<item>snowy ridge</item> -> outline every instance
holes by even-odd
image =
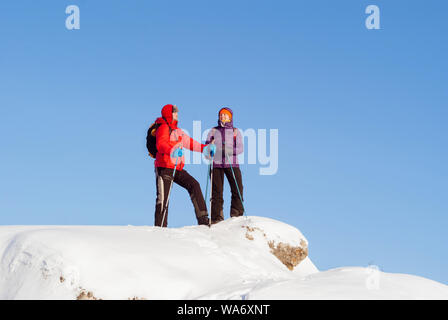
[[[193,226],[174,229],[169,228],[122,226],[0,226],[0,299],[74,299],[78,298],[105,299],[407,299],[448,299],[448,286],[426,279],[409,275],[389,274],[378,271],[374,274],[373,286],[369,284],[373,273],[367,268],[341,268],[320,272],[307,256],[309,243],[299,230],[291,226],[275,220],[259,217],[243,217],[229,219],[211,227]]]

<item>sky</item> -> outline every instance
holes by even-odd
[[[260,163],[242,165],[246,214],[273,218],[295,226],[306,236],[310,244],[310,259],[322,270],[345,266],[377,265],[382,271],[414,274],[448,284],[447,194],[448,186],[447,115],[448,83],[446,1],[338,1],[79,1],[16,1],[0,2],[0,225],[153,225],[156,192],[153,160],[148,157],[145,145],[146,131],[166,103],[179,106],[179,126],[192,133],[194,121],[201,121],[202,130],[216,125],[218,109],[228,105],[234,110],[234,125],[242,130],[253,129],[278,130],[278,171],[272,175],[260,175]],[[196,225],[195,215],[187,191],[175,185],[171,195],[168,223],[170,227]],[[365,23],[367,6],[373,4],[380,8],[380,30],[367,30]],[[185,169],[200,182],[205,192],[207,164],[187,164]],[[74,4],[80,9],[80,29],[68,30],[66,8]],[[230,192],[226,182],[224,213],[229,218]]]

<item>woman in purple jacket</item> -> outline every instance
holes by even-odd
[[[223,209],[223,192],[224,174],[229,182],[231,190],[231,202],[230,217],[242,216],[244,212],[244,208],[239,196],[238,187],[242,198],[243,192],[242,175],[238,163],[237,155],[243,152],[243,140],[239,130],[233,127],[233,113],[231,109],[227,107],[223,107],[219,112],[218,126],[211,129],[208,135],[206,145],[214,141],[216,148],[216,152],[213,161],[213,171],[211,215],[211,223],[214,224],[224,220]],[[232,166],[235,176],[233,176],[231,166]]]

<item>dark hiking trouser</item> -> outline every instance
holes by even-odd
[[[156,179],[157,199],[155,209],[155,219],[154,226],[161,226],[164,213],[164,209],[166,207],[163,227],[167,227],[168,213],[168,207],[169,202],[168,195],[171,183],[173,179],[173,173],[174,169],[157,167],[155,169]],[[202,216],[208,216],[207,209],[199,183],[185,170],[176,170],[174,178],[174,182],[184,188],[188,191],[195,210],[196,218],[198,219]]]
[[[244,212],[243,205],[240,199],[236,183],[238,183],[238,188],[241,193],[241,197],[243,197],[243,191],[242,176],[241,172],[239,168],[233,168],[235,179],[232,173],[231,168],[213,168],[213,179],[212,194],[211,217],[212,223],[216,223],[220,221],[224,220],[223,209],[224,200],[223,199],[223,191],[224,175],[225,175],[229,183],[231,190],[231,203],[230,216],[233,217],[242,216]]]

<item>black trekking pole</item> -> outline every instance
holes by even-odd
[[[210,176],[210,213],[209,228],[211,225],[211,219],[212,201],[212,193],[213,185],[212,187],[213,179],[213,162],[214,154],[210,153],[210,163],[208,167],[208,173],[207,178],[205,195],[205,199],[207,199],[208,192],[209,174]],[[214,143],[214,139],[213,138],[209,144],[209,145]]]
[[[210,172],[210,214],[209,227],[211,226],[211,222],[212,204],[212,199],[213,181],[213,159],[214,155],[211,155]]]
[[[236,179],[232,165],[232,164],[227,153],[225,152],[226,157],[231,169],[235,184],[236,184],[237,189],[238,193],[243,209],[243,213],[245,214],[245,212],[244,203],[239,189],[238,182]]]
[[[163,227],[165,217],[167,209],[168,209],[170,195],[172,187],[174,181],[174,177],[176,172],[178,159],[179,158],[177,155],[175,165],[171,182],[167,198],[166,204],[163,211],[163,216],[162,221],[160,227]]]

